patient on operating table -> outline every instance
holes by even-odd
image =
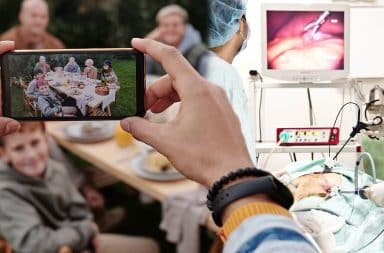
[[[294,195],[295,202],[290,211],[293,215],[301,228],[315,240],[324,253],[333,252],[357,252],[361,253],[384,252],[384,209],[368,199],[361,198],[360,196],[355,194],[355,179],[354,170],[346,167],[341,164],[337,164],[330,173],[324,173],[324,160],[319,160],[308,162],[301,162],[290,164],[282,171],[278,172],[276,175],[281,181],[287,185]],[[373,177],[362,171],[358,171],[358,184],[359,190],[365,186],[372,186],[374,183]]]
[[[315,173],[301,176],[295,179],[287,185],[288,187],[294,195],[295,201],[297,201],[309,196],[313,196],[326,197],[331,193],[331,189],[336,186],[340,186],[342,179],[342,175],[335,173]]]

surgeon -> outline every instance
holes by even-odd
[[[208,46],[212,52],[207,56],[204,78],[224,88],[233,108],[241,123],[241,129],[246,142],[250,157],[255,162],[254,137],[251,130],[250,118],[247,106],[247,97],[243,87],[243,82],[238,72],[232,65],[233,60],[238,53],[246,48],[247,41],[250,33],[246,17],[246,0],[209,0],[209,9]]]

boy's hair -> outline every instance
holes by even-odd
[[[36,82],[36,86],[38,89],[42,86],[44,86],[49,85],[48,81],[43,78],[39,77],[41,78],[38,78]]]
[[[21,126],[18,132],[29,132],[34,131],[38,129],[45,133],[46,131],[45,123],[42,121],[38,121],[36,122],[20,122]],[[0,138],[0,147],[4,147],[4,137],[7,137],[5,136],[1,137]]]

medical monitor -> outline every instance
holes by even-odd
[[[265,76],[275,79],[298,82],[312,82],[329,81],[348,77],[350,64],[349,60],[350,36],[350,14],[349,7],[344,5],[328,4],[266,4],[261,5],[262,14],[261,12],[262,66],[262,71]]]

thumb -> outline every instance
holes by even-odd
[[[163,124],[155,123],[143,118],[137,117],[132,117],[124,119],[120,123],[122,128],[126,131],[130,133],[137,139],[145,143],[154,147],[157,147],[163,138]]]

